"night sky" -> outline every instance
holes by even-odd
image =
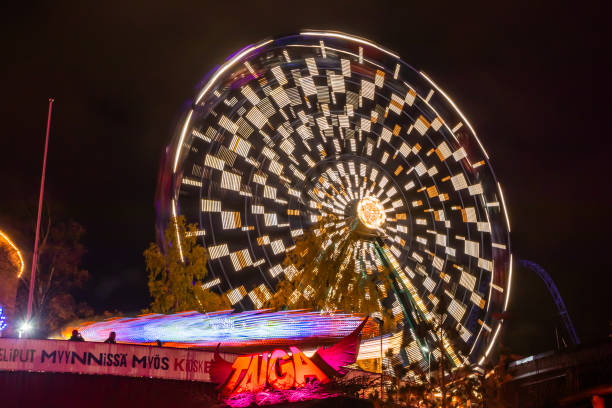
[[[297,32],[303,28],[339,30],[368,38],[398,52],[406,62],[430,75],[454,99],[472,123],[490,155],[493,168],[504,189],[512,227],[512,241],[515,257],[533,260],[547,269],[557,284],[581,339],[588,342],[605,336],[612,316],[609,245],[611,196],[608,171],[610,132],[602,126],[610,108],[601,85],[607,75],[602,62],[609,53],[609,42],[603,40],[603,10],[596,3],[574,2],[574,8],[560,8],[557,2],[484,2],[449,6],[452,2],[287,2],[168,2],[174,6],[159,6],[152,2],[71,2],[14,2],[2,13],[1,44],[0,228],[10,231],[24,248],[33,246],[29,228],[37,203],[48,98],[55,98],[48,163],[46,196],[56,214],[77,220],[87,228],[86,244],[89,251],[84,266],[92,275],[88,288],[81,294],[99,313],[105,310],[138,311],[149,303],[142,252],[154,238],[154,198],[159,160],[185,104],[194,94],[202,76],[236,50],[264,38]],[[554,348],[555,309],[543,283],[530,271],[519,269],[515,272],[511,306],[512,316],[503,341],[519,354],[535,353]]]

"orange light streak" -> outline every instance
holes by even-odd
[[[17,247],[11,240],[8,236],[1,231],[0,232],[0,237],[2,237],[15,252],[16,252],[21,264],[17,278],[21,278],[25,265],[21,253]]]

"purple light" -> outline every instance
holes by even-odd
[[[287,311],[271,312],[267,310],[257,310],[238,313],[226,311],[203,314],[196,312],[185,312],[171,315],[153,314],[140,316],[133,318],[117,318],[86,324],[76,327],[88,341],[104,341],[112,330],[116,332],[118,341],[125,343],[133,343],[140,344],[153,343],[158,339],[170,346],[183,347],[215,347],[220,343],[225,346],[241,346],[271,344],[294,344],[302,340],[314,338],[325,340],[332,340],[348,336],[361,322],[364,317],[354,314],[322,314],[318,312],[296,311]],[[69,337],[72,327],[63,330],[64,337]]]
[[[0,306],[0,332],[2,332],[7,326],[7,321],[6,323],[7,318],[4,312],[4,310],[2,306]]]
[[[298,389],[280,390],[269,389],[256,393],[247,393],[237,394],[223,401],[232,408],[238,408],[250,406],[254,403],[259,406],[266,405],[271,405],[286,402],[290,403],[304,401],[330,398],[339,396],[339,393],[326,392],[320,384],[314,382],[308,384],[304,387]]]
[[[253,44],[250,44],[240,49],[233,53],[224,60],[227,61],[231,59],[235,56],[239,54],[244,51],[253,46]]]

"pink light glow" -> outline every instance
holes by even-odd
[[[259,406],[266,405],[271,405],[286,402],[290,403],[304,401],[319,399],[324,399],[338,396],[341,394],[330,392],[326,392],[319,383],[314,382],[308,384],[302,388],[296,389],[283,390],[267,389],[258,393],[245,393],[233,395],[223,401],[233,408],[247,407],[254,403]]]

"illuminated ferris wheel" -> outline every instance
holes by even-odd
[[[355,252],[361,268],[372,270],[383,263],[392,269],[395,287],[385,300],[399,325],[430,318],[433,309],[442,299],[447,307],[446,325],[460,333],[461,348],[449,343],[446,356],[456,364],[484,361],[499,335],[502,321],[494,319],[507,309],[512,271],[508,217],[501,188],[489,163],[489,157],[469,122],[450,99],[430,78],[403,62],[398,55],[367,40],[336,32],[311,31],[261,42],[238,51],[207,76],[180,123],[168,153],[160,184],[160,226],[170,215],[184,215],[189,223],[197,223],[202,242],[209,252],[209,280],[204,286],[225,294],[236,309],[257,309],[273,294],[279,280],[299,272],[281,263],[300,236],[322,217],[333,214],[339,222],[353,214],[365,227],[377,231],[373,240],[364,240]],[[404,361],[423,361],[428,339],[414,337],[402,350]]]

